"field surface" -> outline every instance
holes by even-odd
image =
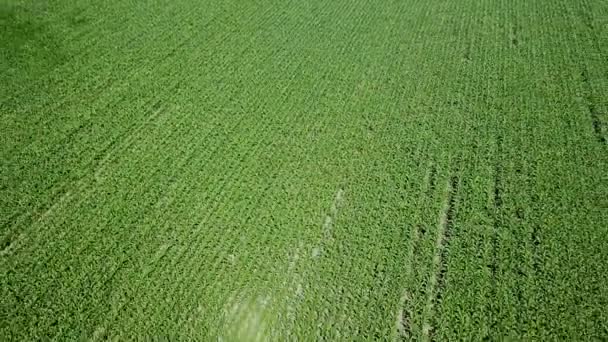
[[[249,341],[326,340],[608,340],[608,2],[601,0],[468,0],[308,1],[80,0],[68,1],[0,0],[0,340],[144,339]]]

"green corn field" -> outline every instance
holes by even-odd
[[[309,341],[453,341],[464,340],[563,341],[608,340],[608,2],[601,0],[494,0],[282,1],[106,0],[0,0],[0,341],[76,340]]]

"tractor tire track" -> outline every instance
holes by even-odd
[[[456,213],[457,195],[460,184],[460,177],[455,173],[450,176],[446,187],[444,204],[440,214],[435,245],[435,254],[433,258],[433,271],[427,284],[427,303],[425,309],[425,319],[422,327],[423,339],[428,340],[434,340],[434,330],[438,327],[430,325],[432,321],[436,321],[432,316],[437,313],[435,308],[440,305],[448,271],[448,259],[450,239],[453,233],[454,222]]]

